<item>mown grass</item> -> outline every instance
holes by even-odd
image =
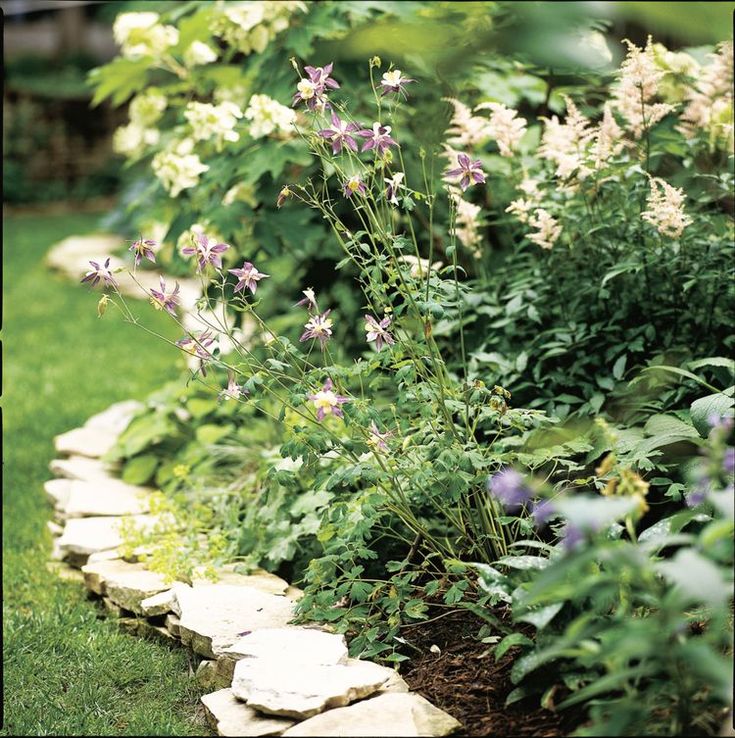
[[[3,494],[3,623],[4,701],[2,735],[210,735],[197,706],[199,694],[190,676],[186,653],[121,633],[113,620],[100,619],[98,607],[88,601],[80,584],[61,581],[46,569],[51,541],[45,526],[51,510],[43,495],[42,482],[50,476],[46,465],[53,456],[53,435],[80,425],[90,415],[119,400],[143,397],[172,374],[173,351],[111,313],[101,320],[96,316],[96,297],[83,288],[49,272],[43,265],[43,255],[54,242],[72,234],[94,230],[99,216],[78,214],[55,216],[7,216],[4,223],[3,400],[4,438]],[[152,315],[153,326],[170,337],[172,326],[161,314]]]

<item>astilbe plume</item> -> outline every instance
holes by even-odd
[[[692,223],[692,219],[684,213],[683,205],[685,196],[682,189],[673,187],[662,179],[651,177],[650,182],[650,191],[647,202],[647,210],[640,215],[644,220],[654,226],[660,234],[675,239],[680,237],[685,227]]]

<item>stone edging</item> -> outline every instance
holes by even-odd
[[[215,690],[201,698],[211,727],[221,736],[446,736],[460,727],[459,722],[410,690],[396,670],[348,657],[346,639],[319,625],[291,625],[295,603],[302,593],[279,577],[261,570],[243,576],[227,565],[217,572],[217,580],[195,579],[190,583],[170,582],[146,568],[136,555],[125,558],[120,554],[122,520],[131,520],[142,526],[154,525],[156,519],[149,513],[149,489],[127,484],[115,476],[115,469],[100,460],[139,409],[140,403],[129,401],[116,404],[89,419],[85,425],[56,437],[54,446],[61,457],[49,463],[55,478],[45,482],[45,491],[56,512],[48,527],[55,539],[51,565],[61,577],[82,581],[92,595],[101,599],[109,616],[117,617],[121,627],[137,635],[186,646],[199,661],[195,676],[203,688]]]

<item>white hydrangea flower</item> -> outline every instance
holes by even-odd
[[[292,108],[284,106],[268,96],[263,94],[256,94],[251,97],[247,108],[243,116],[250,121],[250,135],[254,138],[259,138],[270,135],[275,132],[288,134],[292,132],[292,128],[296,118],[296,113]]]
[[[158,143],[160,135],[158,129],[146,128],[134,122],[127,125],[119,127],[115,132],[113,136],[113,149],[116,153],[121,154],[129,158],[135,157],[143,153],[147,147],[152,146]]]
[[[202,173],[208,170],[209,166],[203,164],[197,155],[193,153],[194,141],[189,137],[174,144],[164,151],[160,152],[153,158],[152,167],[155,174],[172,197],[177,197],[183,190],[196,186]]]
[[[191,126],[194,140],[199,141],[214,139],[219,149],[225,141],[234,142],[239,140],[239,135],[234,129],[238,119],[242,118],[243,114],[241,110],[236,104],[229,102],[223,102],[217,105],[208,103],[190,102],[185,109],[184,115]]]
[[[153,88],[143,93],[136,95],[130,103],[129,108],[129,113],[130,121],[140,126],[149,126],[155,124],[161,117],[167,106],[167,97],[157,89]]]
[[[189,67],[200,65],[204,65],[215,62],[218,56],[215,50],[202,41],[194,40],[187,48],[184,52],[183,56],[185,64]]]
[[[118,15],[113,26],[113,33],[116,43],[121,46],[122,56],[129,58],[138,58],[146,56],[159,57],[169,48],[177,44],[179,39],[179,32],[174,26],[160,25],[158,12],[131,12]]]

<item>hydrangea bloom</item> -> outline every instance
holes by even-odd
[[[445,176],[452,177],[460,176],[459,184],[463,192],[472,184],[485,183],[485,175],[482,169],[482,163],[478,160],[471,160],[467,154],[461,153],[457,157],[458,167],[447,171]]]
[[[89,262],[93,269],[88,271],[82,279],[81,283],[91,283],[91,286],[96,286],[101,279],[104,284],[117,288],[117,284],[109,267],[111,260],[109,256],[102,265],[93,260]]]
[[[253,295],[257,292],[257,283],[262,279],[271,276],[259,272],[252,263],[245,261],[240,269],[233,269],[227,270],[239,279],[234,289],[235,293],[242,291],[247,287]]]
[[[300,338],[301,343],[309,339],[319,340],[322,349],[332,335],[332,329],[333,321],[329,316],[331,310],[326,310],[323,314],[311,316],[305,325],[305,330]]]
[[[358,135],[366,139],[361,150],[363,152],[374,149],[381,155],[391,146],[397,146],[396,141],[390,136],[391,126],[382,126],[379,122],[374,122],[372,129],[364,129],[357,131]]]
[[[150,289],[151,296],[150,300],[152,305],[158,310],[165,310],[174,317],[176,316],[176,309],[180,301],[179,293],[180,289],[178,282],[175,283],[175,288],[170,294],[167,290],[163,275],[160,278],[160,290]]]
[[[382,88],[382,96],[391,93],[398,93],[406,97],[405,85],[415,82],[413,79],[405,77],[399,69],[392,69],[382,75],[380,84]]]
[[[201,41],[194,40],[187,48],[184,52],[183,56],[185,64],[190,67],[212,63],[216,61],[218,57],[217,52],[209,46]]]
[[[333,383],[331,379],[327,379],[321,390],[318,391],[314,394],[308,396],[308,399],[312,401],[316,409],[316,414],[317,420],[321,422],[325,416],[330,414],[342,418],[344,414],[341,405],[351,401],[348,397],[337,395],[333,389]]]
[[[333,154],[341,153],[343,146],[346,146],[357,153],[358,147],[356,142],[351,134],[357,132],[360,128],[358,124],[341,120],[333,111],[331,117],[332,123],[332,127],[318,131],[319,136],[331,141]]]
[[[167,149],[155,155],[152,161],[152,168],[155,174],[172,197],[177,197],[182,190],[197,186],[201,174],[209,169],[208,165],[203,164],[197,155],[192,153],[194,146],[193,139],[183,139]]]
[[[136,157],[144,153],[147,148],[156,144],[160,138],[160,134],[158,130],[154,128],[146,128],[135,122],[132,122],[127,125],[118,127],[113,135],[113,151],[126,157],[131,158]]]
[[[145,239],[141,238],[133,242],[129,250],[135,254],[135,266],[138,267],[143,257],[154,263],[156,260],[154,251],[152,249],[158,245],[155,240]]]
[[[219,270],[222,266],[221,255],[231,247],[224,243],[213,243],[206,235],[202,233],[194,236],[194,245],[190,245],[181,249],[181,253],[186,256],[197,255],[197,271],[202,272],[210,264]]]
[[[511,512],[518,510],[524,505],[532,499],[532,492],[526,483],[523,476],[518,472],[511,468],[505,468],[493,475],[488,481],[488,490],[497,500],[501,502],[506,509]]]
[[[385,344],[392,345],[396,342],[393,337],[387,329],[391,325],[391,320],[390,316],[386,316],[379,322],[372,316],[364,315],[365,322],[366,340],[369,342],[375,342],[376,349],[380,351]]]
[[[121,46],[122,56],[133,59],[146,56],[159,57],[170,47],[176,45],[179,39],[179,32],[174,26],[160,25],[158,12],[131,12],[118,15],[113,25],[113,33],[116,43]]]
[[[247,108],[244,113],[244,117],[250,121],[249,133],[252,138],[261,138],[275,133],[284,134],[291,134],[296,118],[296,113],[290,108],[280,104],[275,100],[264,94],[251,95]]]
[[[239,134],[234,129],[238,119],[243,118],[243,113],[236,104],[226,101],[216,105],[194,101],[189,103],[183,114],[191,126],[193,140],[200,141],[214,139],[217,146],[221,147],[225,141],[234,142],[239,141]]]

